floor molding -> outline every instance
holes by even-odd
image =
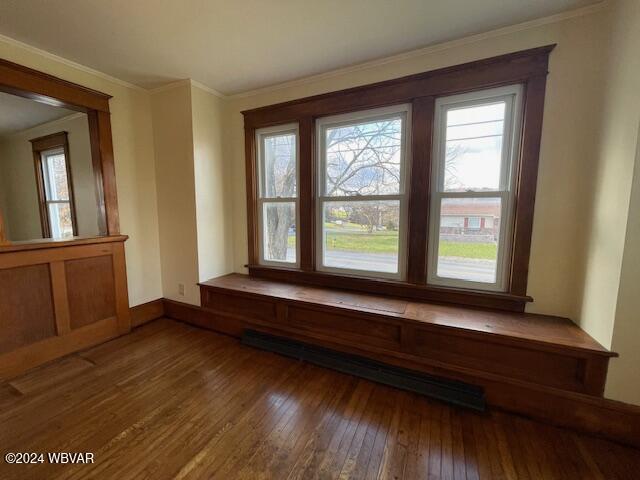
[[[161,317],[164,316],[164,299],[158,299],[136,306],[130,308],[131,318],[131,324],[132,328],[139,326]]]
[[[615,401],[567,391],[515,381],[507,382],[500,378],[488,376],[484,378],[465,377],[457,372],[449,374],[451,378],[478,384],[484,386],[489,406],[525,416],[540,421],[582,432],[599,436],[625,444],[640,447],[640,407]],[[240,318],[235,318],[231,315],[223,315],[192,305],[165,299],[163,303],[165,316],[176,320],[239,338],[245,328],[262,329],[259,325],[250,324]],[[376,359],[399,365],[398,359],[377,357]],[[417,364],[405,365],[408,368],[420,368]],[[447,371],[439,371],[439,375],[447,375]],[[316,343],[314,339],[306,339]]]

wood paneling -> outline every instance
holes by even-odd
[[[39,341],[56,335],[56,327],[49,266],[45,264],[40,264],[0,270],[0,354],[13,351],[23,346],[33,344]]]
[[[527,381],[554,386],[574,391],[586,391],[581,374],[586,362],[576,356],[556,354],[546,351],[531,350],[519,346],[515,347],[468,338],[462,340],[458,337],[422,329],[416,328],[412,330],[413,347],[411,353],[443,363],[470,368]]]
[[[4,252],[0,250],[0,378],[6,378],[53,359],[98,343],[130,330],[130,321],[123,244],[127,237],[101,237],[93,244],[84,239],[67,246],[58,242],[43,242],[39,244],[28,244],[25,250]]]
[[[210,291],[204,293],[202,299],[204,305],[211,309],[234,316],[249,317],[268,322],[276,320],[276,306],[275,302],[241,297],[230,295],[226,294],[222,295],[215,292]]]
[[[76,329],[95,322],[116,316],[115,284],[113,262],[113,256],[105,256],[84,258],[66,261],[65,265],[71,328]]]
[[[251,275],[307,284],[339,287],[373,293],[384,293],[414,299],[523,311],[526,303],[533,300],[527,296],[527,279],[545,89],[549,55],[555,46],[549,45],[373,84],[244,111],[248,244],[248,267]],[[427,260],[429,199],[435,98],[443,96],[514,84],[523,84],[524,118],[516,178],[513,247],[506,292],[499,292],[427,286]],[[328,273],[316,271],[316,248],[315,213],[316,162],[314,121],[321,117],[402,103],[412,103],[410,166],[407,251],[403,260],[408,265],[406,278],[401,281],[370,278],[358,278],[348,274]],[[300,148],[300,184],[299,192],[300,220],[297,232],[300,245],[300,268],[260,265],[258,244],[257,203],[257,164],[255,144],[256,128],[291,123],[299,124]]]
[[[128,300],[124,243],[127,237],[119,235],[119,220],[109,105],[110,96],[22,66],[0,59],[0,90],[50,105],[68,108],[86,113],[88,117],[93,167],[96,181],[99,231],[103,237],[56,240],[50,239],[10,243],[6,240],[0,211],[0,353],[0,378],[6,378],[53,359],[128,332],[132,326]],[[63,134],[34,140],[34,147],[43,148],[59,143]],[[40,272],[33,278],[22,278],[16,271]],[[46,280],[41,274],[46,271]]]
[[[367,345],[376,345],[389,348],[400,348],[400,326],[379,321],[361,316],[347,315],[315,309],[293,306],[286,309],[286,326],[304,331],[317,332],[321,334],[337,337],[348,340],[356,344]]]

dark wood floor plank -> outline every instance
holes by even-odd
[[[0,386],[0,445],[3,451],[46,451],[94,452],[95,465],[9,465],[0,462],[0,479],[28,479],[77,480],[87,478],[110,479],[308,479],[458,479],[473,480],[568,479],[625,480],[639,478],[640,451],[500,412],[478,414],[357,378],[241,345],[234,339],[161,318],[135,330],[131,334],[38,368]]]

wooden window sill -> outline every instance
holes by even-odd
[[[470,333],[490,336],[495,339],[501,337],[513,342],[530,345],[534,343],[547,348],[564,350],[569,349],[607,357],[618,356],[602,346],[570,320],[566,318],[546,315],[500,311],[411,301],[386,295],[375,295],[351,292],[335,288],[307,286],[288,282],[263,279],[236,273],[209,280],[200,284],[201,288],[229,293],[233,292],[266,299],[299,302],[347,310],[358,313],[382,316],[391,320],[407,321],[419,326],[429,326],[463,334]]]
[[[127,240],[129,236],[123,235],[111,235],[107,236],[99,236],[95,237],[87,236],[86,237],[80,236],[69,239],[37,239],[31,240],[10,242],[0,245],[0,253],[44,249],[68,247],[72,246],[118,242],[122,242]]]
[[[524,312],[525,304],[534,300],[529,296],[521,296],[509,293],[458,289],[425,285],[419,285],[401,281],[350,276],[315,271],[311,272],[295,269],[258,265],[247,265],[250,275],[259,278],[298,283],[323,287],[334,287],[362,292],[405,298],[415,300],[496,309],[517,312]]]

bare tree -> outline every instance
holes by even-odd
[[[462,183],[458,177],[457,166],[457,159],[469,152],[469,148],[467,146],[461,143],[455,143],[452,145],[447,143],[445,157],[445,190],[453,190],[462,187]]]
[[[268,138],[265,144],[265,163],[264,188],[269,197],[289,198],[295,196],[296,186],[295,138],[292,134]],[[289,203],[270,203],[266,207],[265,216],[267,243],[266,248],[266,257],[273,260],[286,260],[289,230],[294,223],[295,208]]]
[[[399,192],[400,180],[400,160],[402,144],[402,125],[400,119],[391,119],[330,128],[326,132],[326,147],[325,195],[330,197],[379,195]],[[274,136],[265,144],[265,187],[270,196],[295,197],[296,180],[295,161],[295,136]],[[267,257],[276,260],[286,260],[289,233],[294,224],[295,210],[291,204],[281,203],[272,203],[267,206],[266,219]],[[383,217],[392,218],[395,214],[389,213],[393,208],[381,203],[361,203],[350,205],[350,216],[370,232],[382,225]],[[465,146],[458,145],[447,147],[445,167],[448,174],[447,181],[453,187],[458,184],[455,159],[466,152]]]

